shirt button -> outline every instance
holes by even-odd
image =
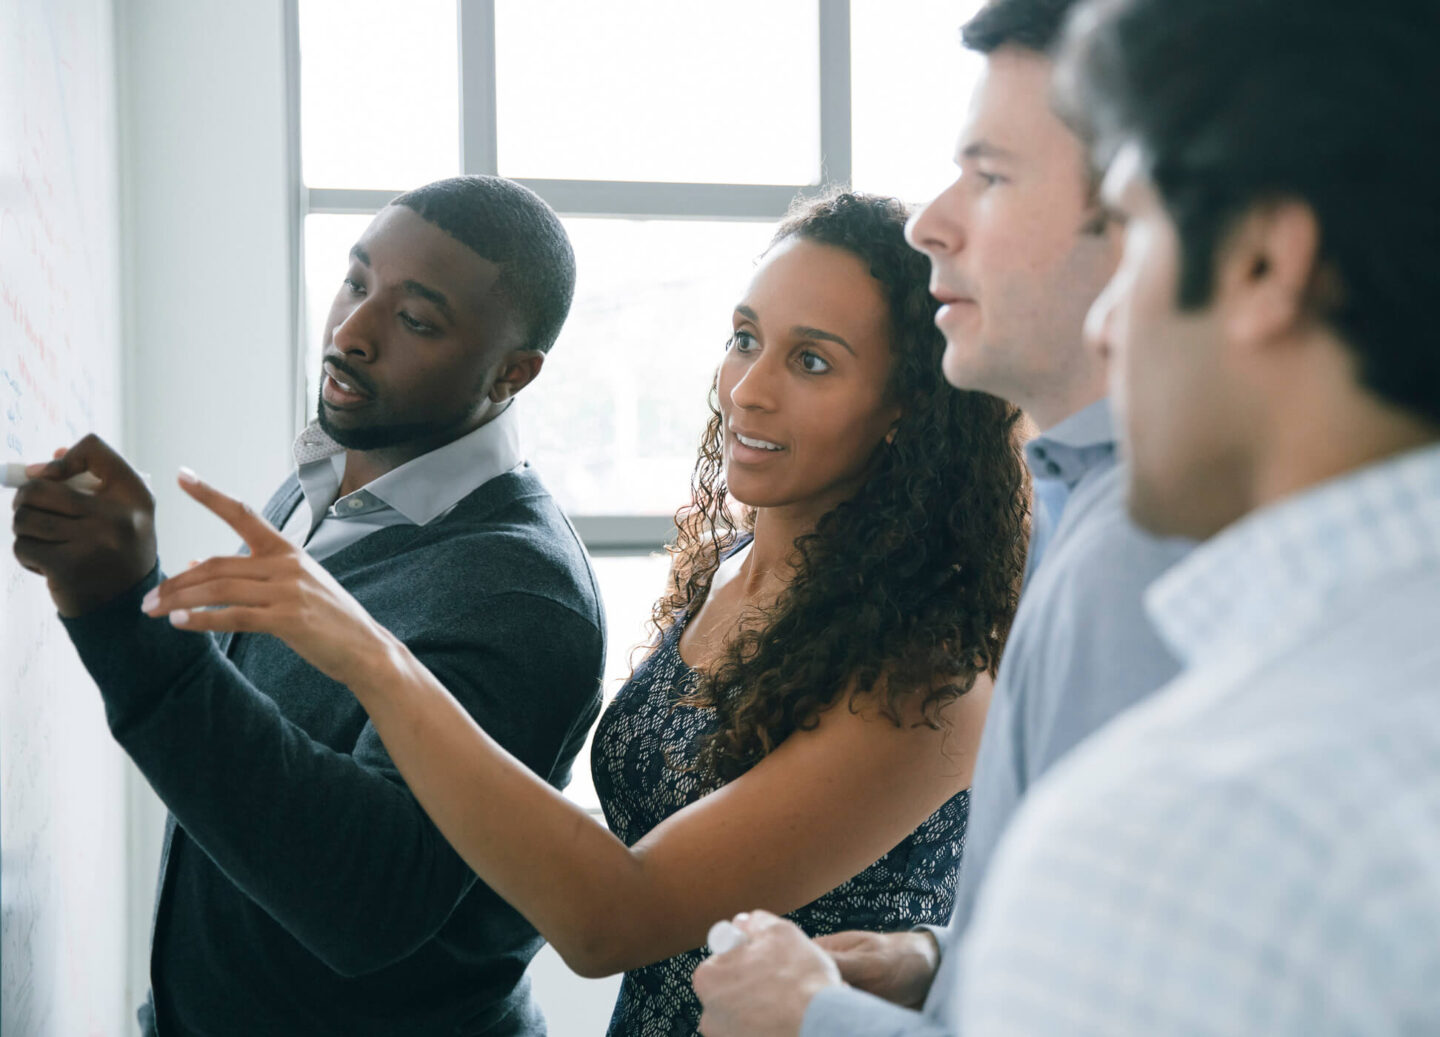
[[[364,506],[364,501],[358,498],[353,498],[347,502],[347,507],[352,510],[358,510]]]

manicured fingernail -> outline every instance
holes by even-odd
[[[178,476],[180,481],[185,484],[191,485],[198,484],[200,480],[194,471],[187,467],[183,466],[178,469]]]
[[[182,626],[189,622],[190,610],[180,609],[172,612],[168,615],[173,626]]]
[[[142,601],[142,611],[149,612],[153,611],[159,603],[159,595],[158,588],[152,588],[145,596]]]
[[[194,568],[199,564],[198,560],[190,560],[187,564],[187,569]]]

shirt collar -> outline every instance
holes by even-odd
[[[425,525],[448,512],[458,502],[487,481],[514,468],[523,461],[519,420],[513,403],[491,421],[457,439],[393,469],[345,497],[335,500],[331,513],[343,518],[373,512],[375,500],[417,525]],[[308,501],[316,472],[324,474],[332,465],[336,474],[329,493],[337,490],[344,460],[336,460],[345,451],[318,426],[314,421],[296,439],[293,452]],[[351,499],[364,500],[366,506],[349,509],[342,506]],[[329,502],[310,501],[312,511],[323,509]]]
[[[1025,457],[1034,479],[1064,482],[1071,490],[1095,465],[1107,462],[1114,456],[1115,446],[1112,415],[1108,398],[1102,398],[1037,436],[1025,445]]]
[[[1189,665],[1216,652],[1264,648],[1305,627],[1354,586],[1440,562],[1440,445],[1431,445],[1345,474],[1250,514],[1209,540],[1147,590],[1146,607],[1159,632]]]

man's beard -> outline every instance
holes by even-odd
[[[442,437],[447,432],[466,419],[467,415],[461,415],[457,420],[398,423],[352,428],[338,428],[329,421],[323,397],[318,401],[317,418],[320,427],[335,443],[349,450],[366,451],[386,449],[414,442]]]

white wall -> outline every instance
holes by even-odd
[[[284,3],[279,0],[238,4],[212,0],[116,0],[122,167],[122,255],[126,358],[126,448],[134,463],[153,475],[162,561],[172,572],[192,559],[233,548],[234,537],[174,488],[173,473],[182,464],[255,505],[265,501],[290,465],[289,448],[298,418],[295,357],[294,185],[289,140]],[[133,1004],[148,987],[148,943],[164,811],[142,779],[132,772],[130,812],[132,890],[129,968]],[[591,981],[575,977],[547,947],[531,969],[534,989],[555,1037],[604,1033],[618,988],[618,979]]]
[[[291,191],[287,139],[283,4],[279,2],[235,4],[216,0],[116,0],[122,177],[122,279],[126,360],[126,448],[136,465],[153,475],[162,563],[173,572],[190,559],[232,549],[235,538],[180,493],[172,476],[182,463],[251,502],[263,502],[284,474],[294,426],[292,351]],[[148,987],[148,940],[164,811],[133,768],[130,793],[131,893],[130,985],[133,1005]]]

